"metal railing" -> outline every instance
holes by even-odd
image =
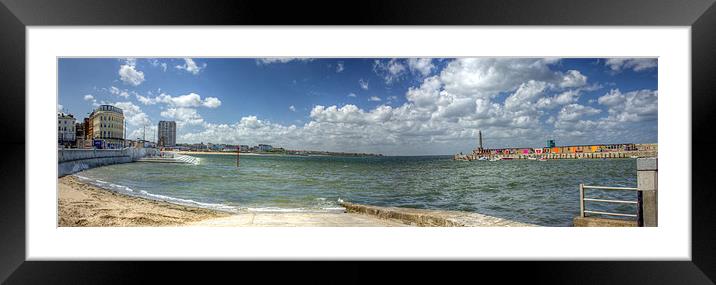
[[[597,186],[590,186],[582,184],[579,184],[580,200],[580,216],[585,218],[585,214],[592,214],[616,216],[628,217],[632,217],[636,219],[638,226],[643,226],[642,207],[642,193],[639,189],[631,187],[619,187]],[[597,198],[585,198],[585,189],[611,190],[624,191],[636,191],[637,195],[637,201],[621,200],[616,200]],[[585,201],[620,204],[631,204],[636,205],[636,213],[634,214],[594,211],[585,209]]]

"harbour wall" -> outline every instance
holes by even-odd
[[[583,153],[554,153],[532,154],[488,154],[482,156],[489,158],[527,159],[529,158],[558,159],[597,159],[620,158],[629,158],[634,156],[639,157],[657,157],[657,151],[622,151],[618,152],[605,152]],[[480,158],[477,155],[471,154],[465,155],[455,155],[454,160],[476,160]]]
[[[78,172],[84,170],[96,167],[115,164],[126,163],[135,161],[143,157],[157,155],[159,154],[159,150],[154,148],[126,148],[122,149],[58,149],[58,177],[60,177]]]

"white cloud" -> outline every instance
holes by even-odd
[[[118,88],[114,86],[112,86],[108,89],[110,93],[111,94],[127,98],[131,95],[129,94],[132,93],[136,95],[136,92],[127,90],[128,89],[121,90]]]
[[[120,66],[118,73],[121,81],[125,83],[133,86],[137,86],[141,84],[145,80],[143,72],[136,70],[136,60],[128,59],[125,63]]]
[[[371,101],[375,101],[376,102],[381,101],[381,98],[376,96],[372,96],[367,100]]]
[[[408,62],[408,66],[411,72],[420,74],[424,77],[430,75],[430,74],[435,67],[433,63],[431,58],[410,58],[406,61]]]
[[[656,119],[658,111],[658,91],[654,90],[640,90],[623,93],[618,89],[613,89],[606,94],[598,98],[597,102],[602,105],[609,107],[609,116],[607,120],[618,122],[636,122]]]
[[[351,97],[353,97],[354,98],[358,96],[354,93],[350,93],[346,96]]]
[[[374,63],[373,69],[376,74],[384,78],[385,82],[389,85],[401,79],[401,78],[405,73],[407,69],[406,66],[397,59],[392,59],[387,62],[384,62],[380,60],[375,60]]]
[[[568,70],[566,74],[563,75],[562,80],[559,84],[560,87],[567,88],[581,87],[585,85],[587,81],[587,77],[582,74],[579,71],[575,70]]]
[[[221,102],[218,98],[214,97],[207,97],[202,100],[201,96],[195,93],[191,93],[174,97],[163,93],[153,98],[151,98],[135,94],[138,100],[142,103],[146,105],[151,105],[159,103],[163,103],[173,107],[199,107],[216,108],[220,106]]]
[[[167,64],[156,59],[149,59],[150,64],[155,67],[160,67],[165,73],[167,70]]]
[[[435,103],[437,102],[440,95],[442,84],[438,76],[434,76],[425,79],[419,88],[410,87],[406,94],[406,98],[417,106],[430,109],[435,109]]]
[[[575,121],[583,116],[587,116],[599,114],[601,110],[590,107],[577,104],[571,104],[563,107],[560,111],[558,115],[558,120],[563,121]]]
[[[178,65],[174,67],[181,70],[184,70],[194,75],[196,75],[200,73],[200,71],[204,69],[207,65],[208,64],[204,63],[200,66],[195,63],[193,59],[189,58],[184,58],[185,63],[182,65]]]
[[[536,104],[538,108],[550,109],[571,103],[577,102],[578,100],[580,91],[577,89],[571,89],[573,90],[568,90],[561,93],[555,96],[549,97],[543,97],[538,100]]]
[[[156,141],[157,128],[157,124],[149,124],[151,125],[141,126],[134,128],[127,127],[127,139],[133,139],[131,140],[140,139],[145,139],[151,141]]]
[[[517,59],[485,58],[462,58],[450,62],[440,73],[439,77],[445,91],[460,96],[488,98],[496,95],[500,92],[513,91],[523,83],[532,80],[536,81],[553,82],[563,79],[560,73],[550,70],[549,65],[555,61],[540,59]]]
[[[293,112],[296,112],[296,110],[295,106],[291,105],[290,107],[289,105],[289,110]]]
[[[342,62],[338,62],[336,66],[336,72],[338,73],[342,73],[340,72],[344,71],[344,63]]]
[[[609,67],[612,71],[617,72],[627,69],[631,69],[637,72],[646,70],[657,67],[658,63],[657,58],[611,58],[606,60],[605,65]]]
[[[203,118],[199,115],[195,109],[191,108],[168,108],[159,114],[163,117],[176,121],[178,129],[188,125],[199,125],[204,122]]]
[[[148,115],[143,112],[139,106],[133,104],[132,102],[127,101],[125,102],[118,102],[111,104],[123,110],[125,120],[129,126],[139,126],[150,125],[151,121]]]
[[[543,94],[547,87],[547,83],[540,81],[531,80],[521,84],[519,87],[513,94],[506,98],[504,105],[507,110],[514,110],[518,108],[529,108],[531,104],[533,104],[539,96]]]
[[[96,99],[93,95],[89,94],[87,94],[82,98],[86,101],[91,102],[93,107],[95,107],[99,106]]]
[[[361,88],[361,89],[366,90],[370,89],[369,88],[369,81],[365,80],[364,81],[361,77],[361,79],[359,79],[359,84]]]
[[[63,111],[64,107],[63,105],[59,104],[57,106],[57,111],[59,112]]]
[[[611,91],[606,94],[598,98],[597,102],[600,104],[610,107],[615,107],[615,106],[623,104],[626,98],[622,94],[619,89],[612,89]]]
[[[288,63],[293,61],[297,61],[302,62],[312,61],[314,59],[308,58],[298,58],[282,57],[280,58],[264,58],[256,59],[257,66],[258,65],[265,65],[277,63]]]
[[[147,97],[137,94],[135,94],[136,98],[143,104],[146,105],[153,105],[157,103],[156,100],[150,99],[152,98]]]
[[[300,142],[306,138],[301,136],[301,130],[293,125],[289,126],[285,126],[258,119],[256,116],[246,116],[241,118],[238,122],[231,124],[218,124],[204,123],[202,131],[185,133],[178,135],[178,142],[199,142],[230,143],[236,143],[254,145],[261,143],[267,143],[287,147],[291,145],[297,145],[296,142]],[[318,141],[322,138],[311,138]]]
[[[216,108],[220,106],[221,105],[221,101],[218,98],[214,97],[208,97],[206,98],[205,98],[202,104],[204,107],[211,108]]]

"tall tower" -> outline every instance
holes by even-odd
[[[479,139],[479,149],[482,150],[483,148],[482,136],[481,131],[478,131]]]

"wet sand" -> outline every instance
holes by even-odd
[[[66,176],[58,179],[59,188],[58,199],[58,226],[63,227],[121,227],[144,226],[174,226],[209,219],[229,216],[231,214],[212,210],[179,205],[135,197],[117,193],[80,182],[76,177]]]

